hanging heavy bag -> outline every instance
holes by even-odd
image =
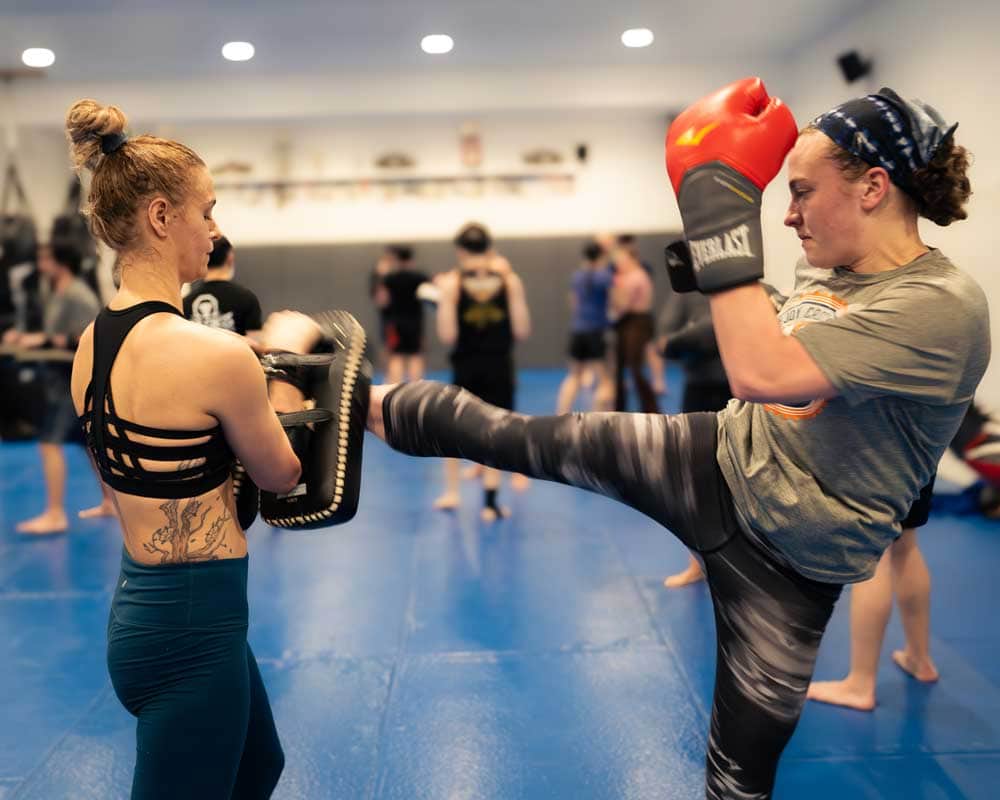
[[[82,195],[82,184],[76,176],[71,180],[64,209],[53,221],[50,237],[50,241],[53,246],[70,246],[81,256],[81,269],[80,276],[99,297],[100,295],[96,273],[97,259],[96,243],[91,234],[87,220],[80,208]]]
[[[11,293],[10,278],[10,269],[18,265],[35,260],[37,244],[36,227],[22,186],[15,165],[11,161],[6,169],[0,194],[0,327],[3,323],[2,318],[13,315],[14,309]]]
[[[34,261],[36,256],[37,240],[35,223],[30,211],[25,193],[14,164],[10,163],[7,168],[0,196],[0,266],[6,269],[18,264]]]

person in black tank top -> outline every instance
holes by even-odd
[[[92,458],[118,509],[125,544],[108,625],[107,660],[113,688],[125,708],[137,717],[132,800],[269,798],[283,769],[284,758],[260,673],[247,640],[248,617],[246,537],[237,519],[231,475],[237,456],[251,479],[262,489],[284,493],[295,487],[302,469],[274,412],[301,409],[303,395],[286,383],[275,383],[270,395],[259,360],[243,339],[183,320],[180,285],[203,277],[218,232],[212,217],[215,190],[204,162],[183,144],[150,136],[127,138],[122,111],[84,99],[69,109],[67,128],[74,165],[92,171],[89,205],[92,231],[119,255],[120,283],[117,293],[81,337],[71,377],[72,396]],[[277,325],[271,333],[273,346],[297,352],[304,338],[294,325]]]
[[[514,337],[511,324],[508,291],[505,277],[489,265],[476,268],[461,268],[458,278],[458,337],[450,356],[454,372],[453,383],[469,390],[487,402],[512,411],[514,403],[515,373],[513,363],[513,351]]]
[[[481,225],[471,224],[461,229],[455,240],[459,266],[444,282],[437,314],[438,334],[444,344],[452,346],[450,357],[453,368],[453,383],[472,392],[490,404],[513,410],[516,378],[513,356],[514,343],[525,338],[530,334],[530,320],[522,283],[507,260],[493,251],[490,233]],[[501,479],[500,471],[483,468],[482,473],[484,492],[483,520],[491,522],[507,512],[497,505],[497,493]],[[445,492],[435,502],[435,508],[446,510],[458,507],[458,462],[445,460]]]

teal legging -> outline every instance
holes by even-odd
[[[137,748],[131,800],[252,800],[269,798],[283,769],[284,757],[261,676],[247,640],[246,558],[191,564],[144,566],[123,553],[122,567],[111,610],[108,632],[108,666],[115,692],[127,710],[137,717],[136,740]]]

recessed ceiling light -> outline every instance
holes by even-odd
[[[646,28],[628,29],[622,33],[621,38],[623,45],[630,48],[641,48],[649,46],[654,40],[654,36],[652,31]]]
[[[27,66],[35,68],[45,68],[51,66],[55,61],[55,56],[54,52],[46,48],[28,48],[22,52],[22,62]]]
[[[430,54],[442,54],[450,52],[453,48],[454,44],[452,37],[445,34],[433,34],[423,37],[421,43],[421,47],[424,52]]]
[[[222,49],[222,54],[225,59],[232,61],[247,61],[253,58],[255,51],[254,47],[250,42],[234,41],[225,44]]]

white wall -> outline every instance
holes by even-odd
[[[710,64],[679,64],[543,68],[525,68],[513,62],[501,69],[472,68],[461,72],[413,71],[328,72],[200,81],[164,80],[159,82],[127,80],[113,82],[47,83],[42,79],[26,80],[7,85],[0,83],[0,108],[22,125],[58,125],[70,103],[84,96],[120,105],[133,119],[146,125],[163,121],[327,119],[336,116],[368,116],[378,114],[476,113],[493,111],[556,110],[608,108],[666,109],[693,99],[732,79],[734,73],[755,74],[774,65],[774,55],[762,53],[715,54]]]
[[[449,237],[465,220],[481,219],[501,235],[588,233],[602,229],[660,230],[679,226],[679,218],[662,176],[662,155],[665,114],[627,110],[619,111],[512,112],[474,115],[403,116],[338,119],[295,126],[264,124],[249,126],[186,126],[175,131],[213,165],[234,157],[254,164],[256,177],[270,178],[277,170],[276,146],[287,142],[291,176],[299,178],[360,179],[401,175],[428,176],[567,173],[574,175],[575,189],[567,195],[543,186],[524,185],[516,194],[495,187],[479,194],[471,185],[458,195],[453,188],[431,196],[388,195],[383,189],[298,191],[281,207],[271,192],[260,195],[220,191],[219,219],[224,228],[244,242],[360,241]],[[479,122],[483,146],[483,165],[477,169],[462,168],[459,156],[459,126],[470,118]],[[410,152],[419,162],[412,170],[384,172],[374,168],[375,158],[388,151]],[[521,159],[523,152],[540,147],[551,148],[564,156],[563,164],[544,168],[526,166]],[[578,164],[573,151],[580,142],[588,146],[587,162]]]
[[[231,161],[248,162],[254,169],[248,176],[219,174],[217,218],[226,234],[242,244],[423,239],[448,237],[469,218],[483,220],[499,235],[590,233],[599,230],[661,230],[680,227],[679,217],[662,169],[665,114],[642,111],[585,111],[339,118],[291,122],[185,123],[157,126],[154,131],[190,144],[212,168]],[[277,179],[354,179],[402,176],[492,175],[542,172],[571,173],[576,187],[568,194],[529,184],[514,194],[495,187],[481,194],[468,186],[461,195],[449,189],[436,196],[389,195],[379,188],[352,191],[293,189],[282,204],[272,191],[234,191],[221,188],[224,182]],[[65,142],[58,128],[32,127],[21,132],[17,158],[39,223],[46,227],[61,205],[69,173]],[[470,119],[479,121],[484,157],[479,169],[462,168],[459,155],[459,126]],[[410,152],[418,161],[416,168],[388,172],[374,167],[375,158],[388,151]],[[565,156],[562,165],[542,168],[524,165],[521,153],[540,147],[550,148]],[[575,146],[586,142],[589,158],[582,164],[575,159]]]
[[[488,222],[502,235],[585,233],[600,229],[660,230],[679,227],[679,218],[662,173],[662,143],[668,113],[730,79],[734,73],[772,70],[773,58],[739,53],[739,64],[718,57],[711,67],[684,64],[542,69],[538,68],[474,69],[461,74],[380,72],[296,75],[226,82],[122,81],[97,85],[24,81],[0,87],[0,164],[4,163],[3,140],[16,147],[18,161],[30,175],[32,202],[43,228],[60,206],[66,157],[60,125],[68,105],[82,96],[120,105],[129,116],[134,130],[172,137],[191,144],[212,165],[233,159],[252,162],[255,178],[274,178],[276,143],[289,142],[292,174],[302,177],[353,178],[373,176],[372,159],[385,150],[404,150],[418,158],[417,175],[458,173],[458,125],[467,120],[480,120],[485,146],[484,174],[533,171],[518,162],[521,151],[545,145],[561,151],[576,174],[576,193],[562,197],[549,193],[384,202],[372,194],[350,197],[297,196],[280,209],[265,196],[250,204],[250,196],[220,196],[219,218],[231,234],[245,242],[302,242],[441,237],[472,216]],[[571,152],[577,143],[588,143],[591,155],[586,166],[577,168]]]
[[[790,91],[782,90],[800,125],[849,98],[887,85],[905,97],[917,97],[936,107],[949,122],[960,122],[955,140],[972,151],[976,159],[970,174],[974,193],[968,209],[970,219],[942,228],[922,219],[920,232],[927,243],[941,248],[955,263],[977,279],[993,305],[993,350],[997,355],[980,388],[980,398],[990,407],[1000,409],[1000,305],[1000,272],[995,268],[1000,248],[1000,51],[995,34],[1000,26],[1000,4],[983,0],[954,0],[946,4],[930,0],[880,0],[863,16],[853,19],[847,27],[820,40],[789,64]],[[768,279],[778,285],[790,283],[794,264],[801,252],[798,241],[790,230],[782,230],[781,219],[788,196],[786,179],[781,175],[769,189],[766,198]],[[837,55],[852,48],[875,61],[872,78],[847,86],[834,63]]]
[[[1000,148],[996,143],[1000,111],[1000,49],[994,40],[1000,25],[1000,2],[963,0],[942,4],[928,0],[880,0],[782,63],[757,53],[718,63],[708,69],[687,66],[548,70],[479,70],[462,76],[344,75],[333,79],[299,75],[228,88],[210,84],[121,82],[102,86],[25,83],[0,91],[0,125],[17,120],[18,159],[30,174],[29,191],[41,224],[46,225],[60,205],[68,169],[59,121],[71,100],[90,95],[122,104],[139,129],[174,136],[193,145],[211,165],[232,159],[252,161],[257,178],[273,175],[275,143],[289,141],[293,174],[351,178],[374,174],[373,156],[387,149],[409,150],[419,159],[419,174],[458,172],[457,128],[466,119],[480,120],[485,150],[484,173],[528,169],[517,164],[522,149],[549,145],[569,156],[577,142],[590,145],[589,164],[577,170],[577,191],[573,196],[541,195],[379,200],[370,196],[330,200],[301,196],[279,209],[265,195],[253,206],[249,197],[221,194],[218,215],[225,229],[241,242],[335,241],[447,237],[464,220],[478,216],[502,235],[585,233],[599,229],[664,230],[680,224],[662,168],[662,143],[667,109],[743,74],[761,73],[771,91],[788,101],[800,124],[847,98],[887,84],[906,96],[920,96],[960,123],[957,139],[975,153],[970,220],[942,229],[925,222],[924,236],[977,278],[990,297],[1000,297],[1000,278],[993,270],[994,253],[1000,252]],[[769,281],[787,286],[800,251],[794,235],[780,224],[788,192],[782,175],[765,194],[765,235]],[[836,55],[852,48],[876,60],[875,74],[869,83],[845,84],[835,64]],[[982,395],[1000,407],[1000,368],[989,370]]]

